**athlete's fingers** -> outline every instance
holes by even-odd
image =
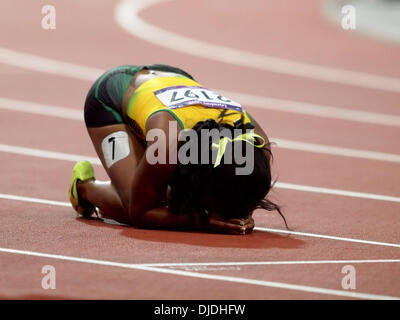
[[[248,223],[250,221],[251,215],[247,216],[249,217],[241,218],[226,218],[216,213],[210,213],[209,217],[211,217],[214,219],[231,223],[235,224],[244,225]]]
[[[246,228],[245,227],[238,224],[234,224],[227,222],[219,220],[214,219],[210,219],[208,223],[208,225],[207,229],[210,231],[219,233],[238,234],[242,234],[246,232]]]
[[[246,226],[246,233],[252,232],[255,226],[254,220],[252,218],[249,223]]]
[[[253,219],[254,218],[250,217],[242,222],[244,222],[244,223],[241,230],[242,232],[242,234],[247,234],[252,232],[254,228],[255,224]],[[244,228],[244,233],[243,231]]]
[[[218,214],[214,213],[210,213],[208,221],[208,230],[214,232],[220,233],[237,234],[244,234],[249,233],[253,230],[254,226],[254,221],[250,214],[247,218],[234,218],[228,219],[224,218]]]
[[[252,218],[250,217],[246,218],[232,218],[228,220],[230,222],[234,224],[238,224],[242,226],[246,225],[250,222]]]

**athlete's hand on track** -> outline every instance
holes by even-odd
[[[216,233],[237,234],[246,234],[251,233],[254,227],[254,221],[251,215],[249,217],[240,219],[226,219],[215,213],[210,213],[208,217],[208,221],[207,223],[206,230],[212,232]]]

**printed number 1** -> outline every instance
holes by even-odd
[[[115,152],[115,137],[112,137],[108,139],[109,144],[110,143],[112,142],[112,160],[114,160]]]

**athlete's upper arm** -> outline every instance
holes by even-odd
[[[146,128],[148,141],[145,155],[141,160],[138,166],[137,171],[132,181],[129,213],[131,221],[141,214],[154,208],[158,207],[165,196],[168,183],[176,169],[176,158],[169,155],[177,154],[177,137],[178,131],[170,130],[169,121],[176,121],[168,112],[159,112],[149,119]],[[169,144],[170,138],[172,143]]]

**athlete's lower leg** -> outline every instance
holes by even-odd
[[[93,205],[101,210],[101,214],[103,218],[112,219],[125,224],[129,224],[129,219],[127,211],[124,207],[120,198],[116,190],[109,180],[108,182],[91,179],[81,182],[83,181],[78,182],[78,190],[80,199],[89,202]]]

